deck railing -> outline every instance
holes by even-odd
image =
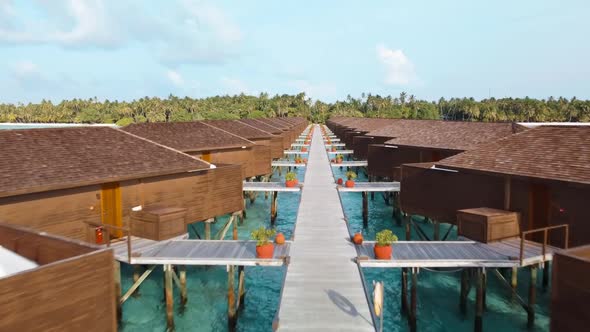
[[[131,258],[132,254],[131,247],[131,236],[132,238],[131,225],[131,221],[129,224],[129,228],[121,227],[108,224],[101,223],[100,226],[104,229],[106,237],[106,246],[110,248],[111,242],[110,229],[112,229],[116,231],[120,231],[128,233],[127,234],[126,239],[127,243],[128,259],[128,263],[131,263]]]
[[[530,234],[543,232],[542,253],[543,261],[546,261],[546,254],[548,238],[548,233],[552,230],[564,228],[564,249],[568,249],[569,235],[569,224],[562,224],[560,225],[550,226],[521,232],[520,251],[520,262],[521,266],[523,265],[524,255],[525,237]]]

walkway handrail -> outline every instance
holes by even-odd
[[[569,224],[561,224],[559,225],[551,226],[530,230],[521,232],[520,251],[520,265],[523,266],[524,254],[524,249],[525,237],[530,234],[536,233],[543,232],[543,238],[542,249],[543,261],[546,261],[546,250],[548,238],[548,234],[550,230],[558,229],[563,228],[565,229],[564,234],[565,239],[564,244],[564,249],[568,249],[569,235]]]
[[[111,243],[110,229],[126,232],[127,234],[127,241],[128,259],[128,263],[131,263],[131,221],[129,224],[129,228],[121,227],[108,224],[101,223],[100,226],[105,230],[106,236],[106,243],[107,247],[110,247]]]

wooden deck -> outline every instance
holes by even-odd
[[[493,268],[526,266],[541,263],[552,259],[553,252],[558,249],[548,246],[547,254],[543,257],[540,245],[529,241],[525,242],[525,252],[522,266],[519,259],[520,238],[512,238],[493,243],[487,244],[474,241],[400,241],[393,244],[392,260],[378,260],[374,258],[373,249],[375,242],[364,242],[361,246],[357,246],[360,265],[364,267],[406,267],[410,268],[417,267],[482,267]]]
[[[334,143],[330,144],[325,144],[326,149],[327,148],[332,147],[342,147],[346,146],[345,143]]]
[[[132,255],[129,263],[126,237],[112,244],[111,247],[114,251],[115,259],[124,263],[158,265],[168,264],[177,265],[225,265],[248,266],[281,266],[289,255],[290,241],[280,246],[276,245],[273,259],[256,259],[256,241],[233,241],[211,240],[188,240],[184,234],[184,239],[177,238],[164,241],[156,241],[132,236]]]
[[[356,182],[354,187],[350,188],[343,186],[338,186],[338,190],[341,192],[395,192],[400,191],[400,182]]]
[[[353,161],[343,161],[340,163],[331,163],[331,166],[334,167],[364,167],[368,166],[368,162],[363,160],[359,161],[351,160]]]
[[[311,146],[309,144],[293,143],[290,145],[293,147],[307,147]]]
[[[329,151],[328,154],[333,154],[335,155],[340,154],[345,155],[349,154],[353,154],[355,152],[352,150],[338,150],[336,151]]]
[[[303,152],[299,150],[284,150],[284,154],[287,155],[300,155],[307,154],[310,152]]]
[[[299,183],[296,187],[286,187],[283,182],[244,182],[243,187],[243,191],[266,192],[270,192],[274,191],[279,192],[299,192],[303,186],[303,183]]]
[[[284,161],[278,160],[280,161],[272,161],[271,166],[274,167],[304,167],[307,165],[304,163],[296,163],[293,161]]]
[[[329,163],[319,130],[315,130],[305,178],[307,183],[302,192],[293,243],[290,252],[291,258],[284,285],[278,316],[279,331],[374,331],[372,319],[358,265],[354,263],[352,258],[356,256],[355,248],[348,240],[349,234]]]

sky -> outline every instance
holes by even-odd
[[[510,0],[476,1],[470,0],[390,1],[270,0],[229,1],[167,0],[0,0],[0,103],[9,103],[96,97],[102,100],[130,100],[148,96],[166,97],[170,94],[195,98],[230,94],[293,94],[304,92],[312,99],[330,102],[347,96],[360,97],[362,93],[396,95],[404,91],[421,99],[437,100],[441,97],[533,97],[564,96],[590,100],[590,0]]]

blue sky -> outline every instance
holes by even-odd
[[[328,101],[366,93],[398,95],[402,90],[424,99],[435,100],[441,97],[537,97],[558,96],[590,98],[590,2],[585,0],[513,0],[475,1],[471,0],[423,1],[289,1],[285,0],[215,1],[172,0],[166,1],[131,0],[0,0],[0,102],[35,102],[44,98],[56,101],[74,97],[127,100],[148,96],[164,97],[170,95],[201,97],[222,94],[296,93],[303,91],[313,98]]]

